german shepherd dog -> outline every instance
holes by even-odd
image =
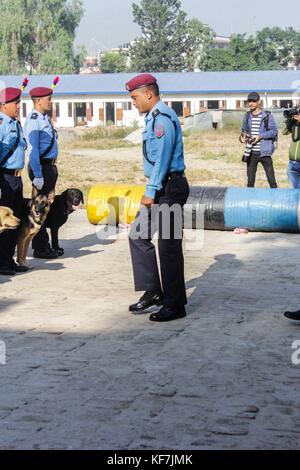
[[[31,199],[24,199],[24,211],[21,220],[17,245],[17,263],[21,266],[28,268],[26,261],[27,254],[29,246],[33,238],[40,230],[50,210],[54,197],[54,193],[47,196],[35,193]]]
[[[10,230],[17,229],[20,224],[20,219],[19,219],[13,215],[13,211],[10,208],[6,207],[0,207],[0,233],[1,233],[6,230]]]

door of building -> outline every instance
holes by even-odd
[[[178,117],[183,117],[183,102],[179,101],[173,101],[171,104],[172,109],[175,111]]]
[[[74,107],[75,109],[75,126],[78,126],[87,124],[87,104],[85,103],[75,103]]]
[[[105,104],[106,116],[106,125],[115,125],[115,103],[113,102],[108,102]]]

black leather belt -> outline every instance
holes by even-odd
[[[42,165],[52,165],[52,166],[56,164],[56,159],[43,159],[41,162]]]
[[[21,177],[22,171],[23,170],[17,169],[12,169],[0,168],[0,172],[3,174],[7,174],[12,175],[17,177]]]

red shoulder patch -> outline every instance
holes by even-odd
[[[161,138],[165,133],[165,129],[163,125],[161,124],[157,124],[157,126],[155,128],[155,135],[157,138]]]

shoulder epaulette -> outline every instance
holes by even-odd
[[[38,116],[38,114],[36,113],[34,113],[31,115],[31,119],[36,120],[37,120]]]
[[[160,114],[161,114],[159,110],[157,109],[152,112],[152,116],[154,119]]]

